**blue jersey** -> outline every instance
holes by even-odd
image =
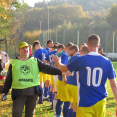
[[[68,55],[64,52],[62,52],[61,56],[60,54],[61,59],[61,63],[65,65],[67,64],[68,60]],[[58,79],[62,81],[62,75],[57,77],[59,78]]]
[[[49,53],[47,57],[47,61],[49,62],[51,66],[54,66],[54,61],[52,59],[54,54],[55,56],[57,52],[57,50],[53,50],[53,51]]]
[[[47,56],[48,54],[47,50],[46,50],[42,48],[41,48],[37,50],[36,50],[34,54],[34,57],[41,60],[43,62],[45,60],[47,60]]]
[[[67,65],[67,67],[71,72],[75,70],[77,71],[78,87],[79,93],[78,102],[78,106],[83,107],[89,107],[95,104],[99,101],[100,101],[106,97],[107,97],[106,86],[106,81],[108,76],[108,79],[112,79],[116,77],[115,70],[114,72],[113,66],[110,60],[95,52],[90,52],[90,53],[84,56],[79,56],[75,58],[72,62]]]
[[[67,78],[67,82],[65,83],[77,86],[77,80],[76,75],[76,71],[72,71],[72,75],[68,77]],[[68,60],[68,64],[69,64],[76,58],[78,54],[72,57]]]
[[[46,49],[49,55],[50,50],[49,52],[50,48],[48,46]]]

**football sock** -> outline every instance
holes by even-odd
[[[65,117],[69,117],[69,112],[70,104],[72,103],[68,102],[64,102],[63,111],[63,116]]]
[[[54,113],[56,113],[56,108],[57,98],[54,98],[53,101],[53,105]]]
[[[53,102],[53,98],[54,96],[53,92],[50,92],[50,96],[49,94],[50,98],[50,102]]]
[[[45,91],[44,89],[44,97],[47,98],[48,94],[48,87],[44,87]]]
[[[73,109],[70,108],[69,111],[69,117],[72,117],[73,115]]]
[[[56,115],[59,116],[61,115],[62,107],[63,102],[58,99],[57,98],[56,109]]]
[[[76,117],[76,112],[73,112],[73,117]]]

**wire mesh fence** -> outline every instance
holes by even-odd
[[[79,46],[83,43],[87,43],[87,38],[88,40],[89,35],[94,34],[96,34],[100,36],[100,40],[101,48],[103,48],[104,52],[107,56],[107,57],[112,58],[117,58],[117,32],[100,30],[101,31],[91,30],[88,31],[87,29],[86,31],[82,30],[62,30],[60,31],[54,30],[49,32],[50,33],[49,35],[49,39],[53,40],[54,44],[56,42],[58,42],[65,45],[69,42],[71,42]],[[24,41],[26,40],[15,41],[11,41],[13,42],[6,40],[8,41],[0,41],[0,50],[4,50],[5,51],[9,54],[10,58],[12,58],[18,55],[18,45],[20,41]],[[48,31],[44,31],[39,35],[39,39],[40,43],[44,45],[44,48],[48,47],[47,46],[48,35]],[[33,44],[34,43],[32,42],[36,40],[28,40],[27,41],[29,44]],[[34,53],[34,50],[33,51]]]

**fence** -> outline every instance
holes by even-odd
[[[102,47],[103,49],[105,54],[110,58],[117,58],[117,32],[116,33],[112,31],[101,31],[103,30],[97,31],[93,30],[91,31],[92,30],[88,31],[76,30],[65,30],[61,31],[56,32],[58,31],[56,31],[50,32],[51,37],[50,35],[49,39],[52,39],[54,43],[55,42],[58,42],[65,45],[66,44],[69,42],[71,42],[78,45],[79,46],[83,43],[87,43],[87,38],[88,40],[89,35],[94,34],[96,34],[100,36],[101,49]],[[45,47],[47,46],[46,43],[48,39],[48,32],[46,31],[45,31],[39,36],[39,40]],[[110,53],[114,53],[115,54],[110,54]]]
[[[65,45],[66,44],[69,42],[71,42],[78,45],[79,46],[83,43],[87,43],[87,38],[92,34],[96,34],[100,36],[101,42],[100,42],[105,54],[108,56],[106,57],[113,58],[117,58],[117,32],[109,31],[104,31],[102,30],[98,31],[94,30],[90,31],[92,30],[87,31],[89,30],[84,31],[80,30],[63,30],[59,31],[55,30],[49,31],[50,35],[49,33],[49,39],[52,39],[54,43],[57,42],[58,42]],[[9,41],[5,42],[7,41],[2,41],[0,44],[0,48],[1,50],[5,50],[9,55],[12,58],[17,55],[18,55],[18,43],[20,42],[15,42],[14,40],[11,44]],[[41,44],[43,44],[45,48],[47,47],[48,33],[48,31],[43,31],[39,36],[39,40]],[[5,44],[6,43],[8,44]]]

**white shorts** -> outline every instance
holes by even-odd
[[[57,92],[56,81],[57,83],[58,75],[54,75],[54,84],[55,92]]]

